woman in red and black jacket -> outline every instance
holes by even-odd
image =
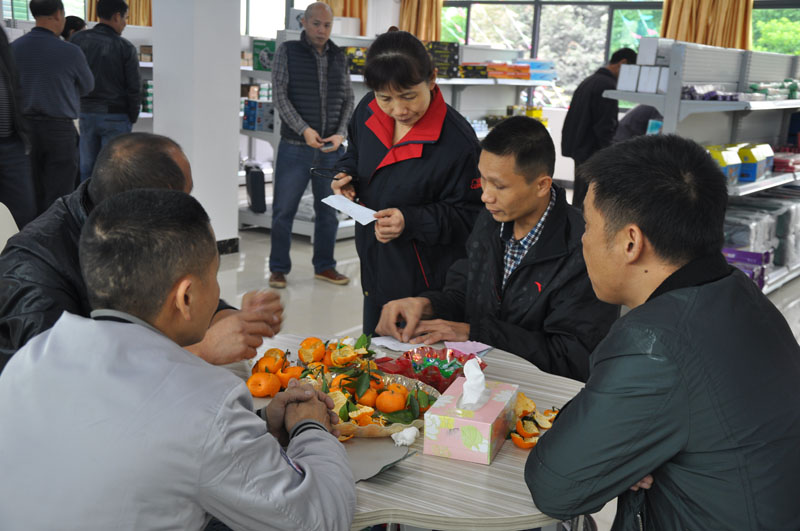
[[[480,181],[477,166],[480,148],[474,130],[460,114],[445,103],[435,79],[433,64],[423,44],[409,32],[396,31],[380,35],[368,49],[364,77],[366,85],[373,91],[364,97],[355,110],[348,129],[348,149],[337,165],[339,172],[332,186],[334,191],[377,211],[375,223],[356,226],[356,244],[361,263],[361,278],[364,301],[363,330],[369,334],[375,330],[383,303],[443,287],[450,264],[465,256],[464,245],[482,205],[480,201]]]

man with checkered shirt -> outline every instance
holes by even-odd
[[[581,241],[584,225],[580,212],[567,204],[564,190],[553,184],[555,149],[549,134],[541,122],[525,117],[511,117],[498,124],[483,141],[479,165],[485,212],[480,215],[467,242],[467,257],[454,264],[448,272],[446,287],[441,291],[426,292],[417,297],[396,300],[384,305],[376,332],[405,341],[429,344],[438,341],[478,341],[523,357],[544,371],[582,381],[589,377],[589,354],[605,335],[619,314],[619,307],[601,302],[595,296],[583,261]]]

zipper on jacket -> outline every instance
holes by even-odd
[[[430,287],[421,259],[420,255],[417,248],[416,244],[417,243],[412,241],[412,245],[414,249],[418,262],[420,269],[422,273],[424,282],[425,282],[426,288],[430,289]]]
[[[644,530],[643,521],[641,511],[638,511],[636,515],[636,519],[638,524],[639,530],[642,531]]]

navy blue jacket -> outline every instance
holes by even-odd
[[[405,222],[404,231],[399,237],[385,244],[376,241],[373,224],[356,226],[356,244],[360,259],[362,287],[365,294],[378,305],[400,298],[415,296],[424,291],[443,288],[448,269],[457,260],[465,256],[465,244],[481,206],[480,198],[480,181],[477,168],[480,148],[474,131],[462,116],[444,102],[437,87],[429,109],[399,144],[392,145],[394,120],[380,110],[371,92],[358,104],[348,129],[349,146],[336,168],[358,177],[355,187],[360,203],[376,211],[394,207],[402,212]]]

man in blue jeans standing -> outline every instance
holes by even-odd
[[[284,288],[291,265],[290,253],[292,224],[301,198],[310,178],[314,197],[315,222],[312,261],[315,271],[315,278],[344,286],[350,279],[336,271],[333,253],[338,222],[335,210],[322,203],[322,199],[331,194],[330,180],[309,174],[312,167],[333,168],[344,150],[341,146],[354,105],[354,99],[344,53],[330,39],[333,16],[330,6],[318,1],[307,8],[302,20],[304,29],[298,41],[286,41],[277,50],[273,68],[273,85],[275,104],[281,119],[281,137],[275,169],[272,222],[269,285],[274,288]]]
[[[81,99],[80,126],[80,169],[82,182],[90,177],[98,153],[110,139],[121,134],[131,132],[132,126],[137,120],[140,108],[140,83],[138,55],[135,46],[121,36],[128,20],[128,5],[122,0],[98,0],[97,5],[98,24],[90,30],[77,32],[70,41],[79,46],[85,55],[95,79],[94,90]]]

